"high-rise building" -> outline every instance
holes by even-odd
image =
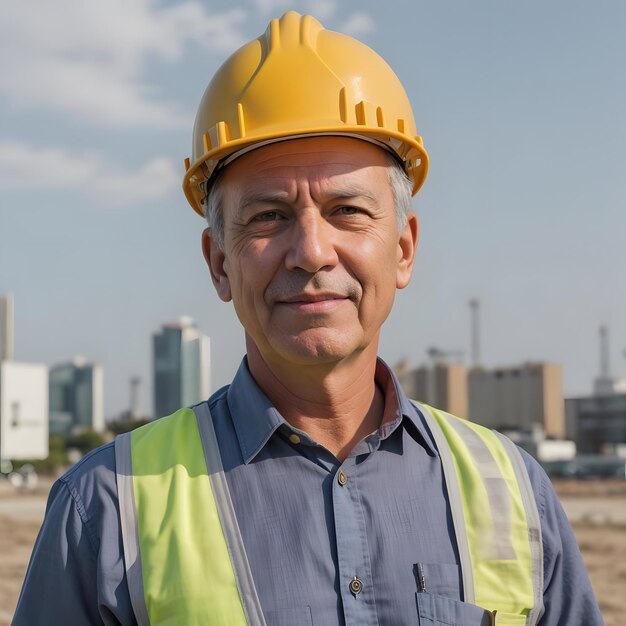
[[[176,323],[164,325],[159,333],[153,335],[154,406],[156,418],[168,415],[183,407],[191,405],[207,398],[210,391],[210,338],[199,332],[191,318],[183,317]]]
[[[11,292],[4,296],[0,295],[0,361],[13,359],[13,297]]]
[[[100,365],[88,363],[82,357],[77,357],[72,362],[53,366],[50,370],[49,381],[50,432],[56,434],[67,434],[74,431],[86,428],[92,428],[97,432],[102,432],[105,428],[103,400],[103,371]]]

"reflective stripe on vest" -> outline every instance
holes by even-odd
[[[203,625],[264,626],[264,621],[225,478],[213,425],[207,402],[193,409],[184,409],[115,439],[117,478],[125,567],[132,604],[139,626],[175,624]],[[535,626],[543,611],[543,559],[539,517],[526,469],[517,448],[506,438],[480,426],[416,403],[431,430],[441,457],[460,558],[465,601],[497,613],[497,626]]]
[[[516,446],[504,436],[476,424],[416,403],[425,417],[441,456],[460,558],[464,591],[464,600],[490,611],[497,611],[496,624],[504,626],[524,625],[535,626],[543,612],[543,551],[539,516],[526,467]]]
[[[208,407],[205,403],[199,407],[197,416],[192,409],[182,409],[168,417],[158,420],[116,439],[117,478],[125,565],[132,606],[139,626],[190,625],[265,626],[264,621],[226,484],[219,452]]]

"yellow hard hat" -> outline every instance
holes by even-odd
[[[196,212],[203,216],[202,202],[206,193],[206,183],[226,157],[276,141],[314,135],[346,135],[373,141],[390,150],[401,160],[416,192],[424,182],[428,168],[428,158],[421,137],[417,135],[413,113],[404,88],[391,68],[377,53],[352,37],[325,29],[314,17],[291,11],[270,22],[265,34],[241,47],[219,68],[204,93],[194,124],[192,158],[185,160],[186,172],[183,183],[184,194]]]

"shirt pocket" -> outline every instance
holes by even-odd
[[[436,595],[426,592],[417,592],[416,597],[419,619],[419,626],[492,626],[491,614],[480,607],[444,596]]]

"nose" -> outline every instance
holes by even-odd
[[[310,273],[314,273],[326,268],[334,267],[338,261],[334,238],[334,230],[316,209],[302,211],[294,221],[290,231],[290,241],[285,260],[286,267],[291,270],[300,269]]]

